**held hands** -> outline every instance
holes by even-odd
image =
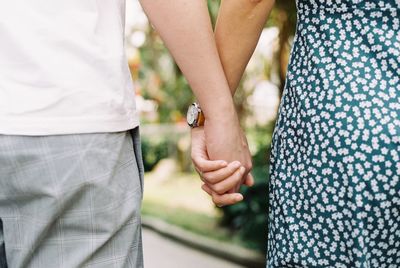
[[[254,179],[250,173],[252,167],[251,158],[245,135],[237,122],[228,120],[223,123],[211,120],[206,120],[205,126],[192,129],[192,157],[195,167],[204,183],[202,189],[210,195],[214,203],[218,206],[232,205],[243,200],[243,196],[238,192],[241,185],[244,184],[251,187],[254,183]],[[225,159],[223,160],[209,160],[211,159]]]

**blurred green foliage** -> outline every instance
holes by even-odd
[[[150,27],[147,33],[146,43],[140,48],[141,60],[141,65],[139,71],[139,79],[144,89],[142,93],[144,98],[155,100],[158,105],[159,122],[163,123],[170,122],[178,122],[183,120],[188,106],[195,99],[186,80],[179,69],[176,65],[163,44],[159,36],[155,33],[154,29]]]
[[[142,146],[143,156],[144,168],[146,172],[153,170],[154,167],[163,159],[170,157],[169,148],[171,146],[169,141],[166,137],[162,136],[158,137],[160,138],[154,139],[155,138],[150,139],[145,137],[142,138]]]

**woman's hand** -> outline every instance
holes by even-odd
[[[249,174],[244,178],[246,171],[245,167],[238,161],[229,162],[221,160],[217,160],[211,161],[209,158],[206,147],[205,133],[204,128],[196,128],[192,130],[192,159],[196,169],[200,175],[205,184],[201,188],[212,196],[213,201],[217,206],[231,205],[243,200],[243,196],[239,193],[237,193],[244,180],[244,184],[251,187],[254,183],[253,177]]]

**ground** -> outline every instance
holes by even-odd
[[[238,268],[243,268],[243,266],[239,266],[234,264],[195,250],[165,238],[156,233],[144,228],[143,233],[144,255],[145,268],[157,268],[161,267],[166,268]]]

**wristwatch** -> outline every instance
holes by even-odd
[[[193,103],[189,108],[187,114],[187,122],[190,127],[194,128],[199,127],[204,125],[205,118],[203,113],[198,103]]]

